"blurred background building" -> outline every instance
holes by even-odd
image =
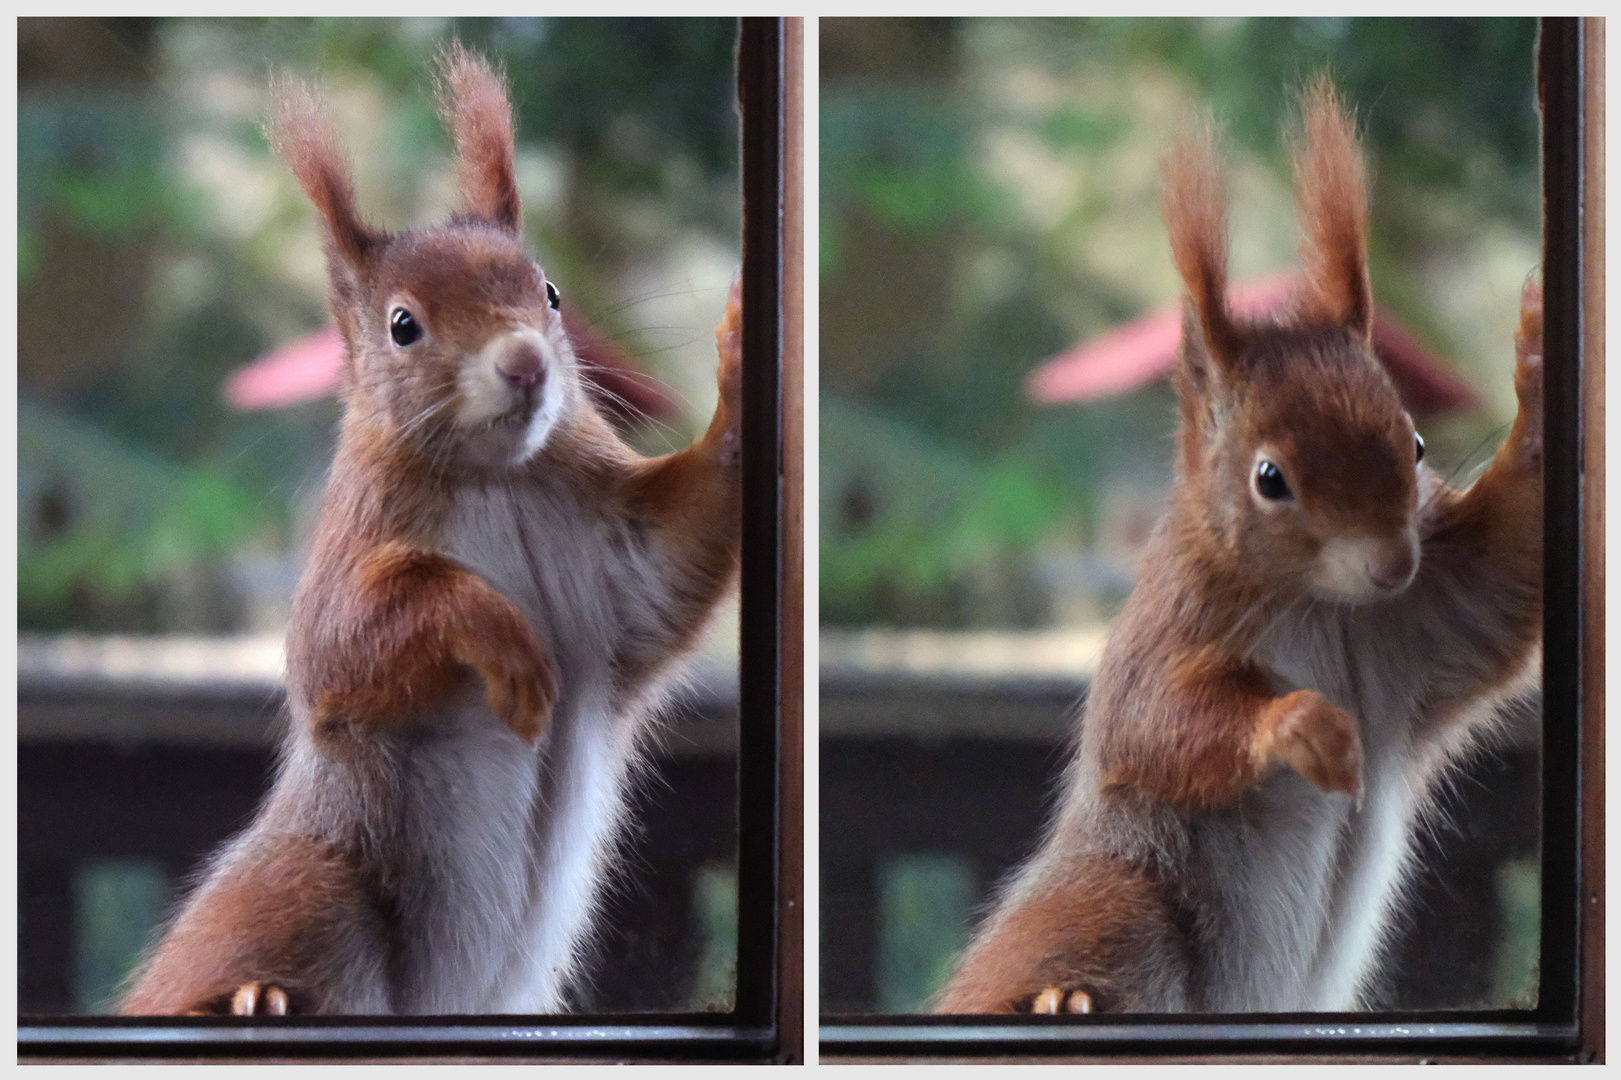
[[[1512,336],[1522,281],[1540,260],[1538,132],[1533,73],[1533,19],[981,19],[821,19],[820,474],[822,1005],[827,1011],[914,1011],[936,990],[999,881],[1037,842],[1106,628],[1133,585],[1137,555],[1159,515],[1170,477],[1175,407],[1153,316],[1175,307],[1180,289],[1158,214],[1158,159],[1184,115],[1208,106],[1226,134],[1233,280],[1272,289],[1295,265],[1297,231],[1285,132],[1299,127],[1293,97],[1307,77],[1328,70],[1362,127],[1372,199],[1370,267],[1385,352],[1427,441],[1429,462],[1461,484],[1488,461],[1514,413]],[[1459,778],[1444,821],[1425,837],[1417,895],[1382,1001],[1409,1009],[1533,1001],[1537,912],[1537,718],[1533,709],[1512,726],[1514,735]]]
[[[529,245],[560,289],[574,327],[625,369],[613,391],[643,406],[615,413],[627,437],[649,453],[678,448],[705,424],[716,400],[713,332],[739,259],[741,227],[734,61],[735,19],[21,19],[18,24],[18,261],[21,1011],[100,1010],[201,854],[242,825],[265,786],[279,692],[280,638],[335,442],[339,408],[327,383],[231,382],[254,361],[302,341],[305,367],[331,363],[318,335],[329,320],[318,218],[260,133],[273,73],[320,81],[353,158],[361,212],[386,229],[442,221],[456,201],[449,142],[433,110],[431,58],[453,36],[505,65],[517,116],[517,170]],[[611,1010],[728,1007],[734,941],[736,620],[723,620],[669,745],[644,778],[643,795],[680,827],[680,839],[641,832],[609,910],[643,914],[612,921],[584,1004]]]

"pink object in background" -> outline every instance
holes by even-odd
[[[343,343],[336,326],[331,325],[296,340],[235,371],[225,382],[224,397],[233,408],[243,411],[278,409],[334,395],[341,381]],[[668,418],[674,405],[669,394],[632,365],[627,354],[583,319],[566,314],[562,318],[578,357],[589,366],[584,374],[589,386],[597,390],[598,401],[619,419]]]
[[[1174,367],[1181,326],[1180,307],[1170,306],[1121,326],[1044,362],[1031,373],[1026,383],[1028,395],[1045,405],[1096,400],[1138,388],[1170,374]],[[1425,415],[1473,407],[1479,402],[1474,390],[1437,355],[1423,346],[1387,311],[1376,304],[1373,333],[1374,352],[1384,364],[1405,404],[1416,414]],[[1298,281],[1291,273],[1242,282],[1229,289],[1229,309],[1241,317],[1255,319],[1282,308],[1293,295]]]
[[[342,340],[336,327],[330,324],[320,331],[298,339],[238,370],[229,377],[224,388],[225,398],[232,407],[244,411],[277,409],[328,396],[336,392],[342,363]]]

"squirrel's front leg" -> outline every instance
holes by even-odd
[[[1432,719],[1444,723],[1461,706],[1514,684],[1540,645],[1542,615],[1543,499],[1542,291],[1534,277],[1522,290],[1520,327],[1515,336],[1517,414],[1508,436],[1484,474],[1463,494],[1442,488],[1433,495],[1418,577],[1401,603],[1416,616],[1408,621],[1424,630]]]
[[[1360,797],[1362,781],[1362,750],[1357,720],[1313,690],[1300,690],[1278,697],[1257,668],[1245,662],[1206,657],[1186,664],[1173,678],[1152,691],[1146,689],[1132,707],[1130,719],[1104,735],[1105,789],[1133,789],[1186,814],[1225,808],[1283,763],[1323,790]]]
[[[471,669],[483,680],[489,705],[498,719],[523,739],[531,740],[541,732],[557,695],[547,652],[523,614],[479,577],[448,558],[395,541],[383,544],[363,556],[346,584],[349,590],[328,608],[328,617],[340,621],[337,631],[321,635],[330,648],[309,650],[299,659],[313,703],[311,725],[318,734],[340,723],[387,726],[440,702]]]
[[[1192,816],[1226,808],[1279,767],[1286,764],[1322,790],[1359,797],[1362,789],[1362,747],[1356,718],[1311,689],[1277,696],[1255,665],[1206,651],[1192,655],[1166,678],[1140,680],[1131,701],[1110,715],[1112,726],[1100,734],[1104,791],[1120,798],[1142,798]],[[1090,857],[1079,870],[1058,870],[1056,879],[1030,888],[988,924],[943,994],[938,1012],[1080,1013],[1168,1007],[1186,990],[1173,978],[1151,993],[1140,972],[1177,970],[1178,936],[1151,880],[1123,861]],[[1144,963],[1150,951],[1161,955],[1164,962]]]
[[[656,554],[661,577],[647,603],[657,623],[649,635],[639,637],[635,653],[620,657],[620,670],[631,680],[655,665],[702,624],[732,581],[738,567],[741,538],[741,282],[733,280],[723,318],[716,329],[719,399],[709,427],[687,449],[638,464],[627,479],[628,512]]]
[[[700,440],[714,457],[716,465],[735,474],[740,465],[741,381],[742,335],[741,277],[739,272],[729,289],[726,307],[715,331],[718,358],[717,379],[719,394],[715,413],[707,430]]]

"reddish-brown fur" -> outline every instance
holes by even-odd
[[[1325,789],[1355,794],[1358,786],[1355,722],[1312,690],[1302,690],[1277,698],[1262,673],[1254,664],[1192,643],[1185,647],[1199,650],[1172,660],[1163,703],[1144,710],[1155,715],[1178,715],[1183,721],[1168,729],[1109,728],[1104,754],[1113,764],[1104,777],[1105,789],[1129,788],[1188,814],[1226,806],[1280,761],[1291,765]],[[1151,696],[1157,691],[1144,685],[1140,692]]]
[[[1110,640],[1089,700],[1063,806],[1041,851],[1010,886],[937,1002],[941,1012],[1046,1011],[1072,991],[1089,992],[1101,1010],[1197,1007],[1194,989],[1220,1002],[1219,967],[1178,969],[1177,950],[1194,948],[1183,928],[1207,893],[1241,887],[1247,867],[1225,867],[1219,886],[1197,857],[1195,824],[1231,810],[1258,785],[1289,767],[1323,791],[1361,797],[1364,759],[1358,718],[1310,687],[1282,691],[1255,652],[1277,618],[1311,608],[1306,586],[1329,537],[1396,545],[1406,522],[1422,517],[1422,560],[1401,598],[1407,629],[1431,651],[1409,751],[1425,764],[1407,776],[1422,785],[1468,737],[1448,725],[1518,686],[1540,642],[1541,488],[1540,293],[1529,284],[1524,298],[1515,382],[1521,408],[1509,437],[1484,475],[1463,494],[1437,481],[1420,509],[1413,434],[1388,379],[1367,350],[1371,312],[1366,266],[1366,200],[1353,126],[1326,80],[1304,94],[1307,144],[1296,160],[1307,284],[1299,311],[1277,325],[1236,325],[1225,307],[1227,241],[1221,179],[1207,128],[1184,134],[1164,164],[1163,213],[1188,300],[1176,380],[1182,408],[1177,474],[1169,513]],[[1264,499],[1249,488],[1258,452],[1287,466],[1292,503],[1259,514]],[[1155,978],[1155,1004],[1141,1004]]]
[[[383,725],[404,721],[443,699],[472,670],[483,679],[492,712],[524,739],[535,738],[556,694],[549,660],[528,621],[489,585],[442,555],[426,553],[396,539],[367,551],[349,571],[348,580],[331,583],[341,606],[327,616],[343,636],[328,643],[321,662],[302,654],[296,662],[316,674],[308,690],[316,696],[312,721],[318,728],[347,723]]]
[[[1177,270],[1186,285],[1191,317],[1200,329],[1213,356],[1220,362],[1230,362],[1239,344],[1226,307],[1228,253],[1224,183],[1214,157],[1214,134],[1212,124],[1208,122],[1185,130],[1173,148],[1165,168],[1161,205]]]
[[[739,547],[714,550],[705,541],[719,521],[736,521],[741,514],[741,490],[735,470],[740,460],[741,372],[736,363],[723,363],[718,374],[720,393],[716,411],[709,425],[690,450],[653,459],[631,471],[625,486],[639,513],[676,546],[692,551],[690,578],[680,597],[681,610],[676,620],[690,627],[689,634],[672,647],[685,649],[703,625],[703,613],[709,611],[738,572]],[[714,332],[720,357],[740,357],[742,316],[740,284],[734,284],[726,313]],[[627,694],[638,693],[651,669],[644,658],[626,656],[620,665],[627,678]]]
[[[1341,103],[1327,78],[1320,78],[1307,93],[1304,114],[1306,147],[1296,159],[1303,231],[1300,253],[1306,280],[1306,315],[1310,320],[1327,325],[1344,325],[1367,341],[1372,327],[1372,297],[1366,269],[1366,230],[1367,202],[1362,161],[1351,126],[1343,121]]]
[[[1513,587],[1497,599],[1491,617],[1514,627],[1514,633],[1501,641],[1482,635],[1467,665],[1457,665],[1445,693],[1434,705],[1435,724],[1441,725],[1479,696],[1482,688],[1496,690],[1514,682],[1540,644],[1542,613],[1541,575],[1543,551],[1541,542],[1543,453],[1542,432],[1542,296],[1539,284],[1529,280],[1522,295],[1521,322],[1515,336],[1516,357],[1515,386],[1520,407],[1508,436],[1484,474],[1465,492],[1444,491],[1443,525],[1426,545],[1426,559],[1435,562],[1435,578],[1476,574]]]
[[[350,861],[316,842],[290,836],[273,857],[213,879],[196,900],[198,916],[179,923],[165,940],[162,953],[147,969],[120,1006],[123,1014],[230,1013],[233,994],[244,984],[273,982],[287,994],[293,1012],[324,1012],[326,988],[318,974],[344,954],[340,942],[352,928],[349,923],[379,919],[369,908],[364,886]]]
[[[394,778],[373,737],[415,723],[477,680],[496,718],[531,744],[546,726],[558,694],[552,660],[524,613],[482,578],[439,550],[458,488],[503,479],[502,468],[547,469],[611,519],[631,522],[658,556],[669,598],[655,635],[634,636],[613,659],[617,708],[641,697],[649,680],[691,644],[736,576],[739,542],[738,448],[740,292],[735,284],[718,331],[721,399],[708,430],[687,449],[653,460],[634,454],[588,404],[554,428],[541,463],[514,467],[479,454],[487,433],[422,422],[423,404],[454,394],[458,372],[493,334],[509,326],[551,326],[542,277],[517,242],[523,224],[511,165],[514,133],[501,77],[455,44],[441,63],[441,106],[457,147],[463,209],[446,227],[393,237],[366,226],[356,211],[349,168],[331,124],[307,89],[280,84],[271,139],[325,221],[332,307],[345,339],[344,421],[322,514],[295,602],[288,633],[288,697],[324,756],[350,765],[358,801],[383,805]],[[258,1006],[236,990],[251,983],[285,991],[294,1012],[347,1011],[354,1003],[332,998],[326,980],[348,944],[390,919],[391,890],[374,848],[411,840],[363,833],[339,845],[292,832],[276,835],[270,855],[218,860],[138,976],[121,1009],[127,1014],[221,1012]],[[420,350],[410,365],[389,356],[385,318],[399,300],[430,330],[437,352]],[[306,821],[278,788],[260,821]]]
[[[974,945],[976,949],[936,1004],[942,1013],[1009,1013],[1029,1010],[1029,1003],[1054,982],[1049,972],[1060,969],[1070,974],[1069,986],[1085,986],[1095,1011],[1128,1012],[1144,1008],[1128,974],[1135,962],[1156,951],[1177,948],[1174,918],[1155,882],[1133,866],[1117,860],[1093,857],[1083,859],[1059,882],[1032,894],[1005,920]]]
[[[354,203],[352,171],[330,119],[307,86],[291,81],[281,81],[273,87],[276,112],[275,122],[266,130],[273,147],[288,165],[325,222],[328,242],[348,264],[363,264],[381,238],[360,217]],[[335,312],[341,321],[348,312],[341,310]]]
[[[522,226],[517,186],[513,170],[514,134],[511,116],[501,74],[473,60],[458,42],[448,49],[441,66],[440,111],[447,129],[455,133],[458,183],[466,201],[465,211],[472,216],[497,223],[516,235]]]

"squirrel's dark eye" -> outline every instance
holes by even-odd
[[[396,345],[402,347],[412,344],[422,336],[422,329],[413,315],[406,308],[395,308],[390,319],[391,338]]]
[[[554,284],[548,280],[545,284],[547,299],[550,307],[554,310],[559,309],[560,299],[560,294]]]
[[[1258,465],[1255,476],[1256,491],[1265,499],[1276,501],[1290,498],[1292,494],[1280,470],[1270,461],[1262,460]]]
[[[1421,436],[1415,433],[1416,447],[1416,456],[1415,461],[1420,462],[1424,459],[1425,447],[1424,441]]]

